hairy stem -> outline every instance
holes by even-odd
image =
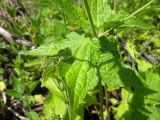
[[[84,0],[84,2],[86,10],[88,17],[92,30],[95,37],[97,37],[96,29],[95,28],[92,17],[90,11],[89,7],[88,2],[87,0]]]

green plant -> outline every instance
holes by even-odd
[[[3,0],[0,5],[0,30],[4,28],[9,31],[9,38],[4,36],[3,32],[0,31],[1,36],[0,49],[0,113],[1,119],[6,119],[27,118],[32,120],[41,119],[86,119],[86,109],[92,118],[95,113],[102,119],[113,119],[110,117],[114,116],[114,119],[152,119],[159,119],[159,62],[160,46],[159,41],[160,35],[159,28],[160,12],[158,0],[154,2],[149,0],[126,0],[122,1],[118,0],[90,0],[86,1],[60,0],[38,0],[32,1],[24,0],[20,6],[19,0],[15,0],[15,4],[12,0]],[[39,78],[42,70],[38,68],[40,63],[43,70],[42,77],[42,86],[47,87],[50,91],[43,105],[43,98],[48,93],[39,93],[42,95],[35,95],[40,91],[39,84],[40,86]],[[36,45],[42,45],[38,48],[26,54],[41,56],[46,56],[36,59],[35,57],[25,56],[21,53],[26,52],[27,47],[33,47]],[[35,107],[37,107],[37,103],[43,106],[43,110],[44,116],[39,111],[33,112]],[[90,107],[95,107],[97,110],[90,109]],[[139,10],[135,11],[136,7]]]
[[[151,4],[153,0],[149,2],[136,11],[131,14],[121,11],[116,11],[112,10],[107,0],[85,0],[78,4],[74,1],[70,0],[56,0],[52,1],[48,0],[45,3],[45,7],[50,5],[55,6],[53,17],[53,23],[54,35],[53,40],[50,36],[49,41],[37,48],[26,53],[28,55],[45,57],[43,66],[42,85],[49,89],[50,93],[44,105],[44,113],[47,119],[65,119],[74,120],[83,119],[83,105],[85,97],[90,91],[98,89],[100,105],[100,113],[99,113],[101,120],[106,119],[104,116],[104,91],[106,95],[107,92],[121,89],[122,100],[120,104],[117,108],[113,107],[116,119],[124,119],[128,120],[133,119],[159,119],[159,105],[160,91],[158,85],[160,81],[159,64],[154,65],[152,64],[146,66],[145,71],[141,65],[147,63],[139,57],[144,52],[146,52],[145,48],[140,48],[140,54],[136,51],[133,42],[129,41],[125,47],[122,44],[122,47],[128,55],[125,59],[121,54],[121,45],[119,45],[119,41],[115,38],[116,34],[119,37],[123,36],[125,32],[139,29],[143,31],[145,28],[146,30],[155,29],[152,25],[145,24],[142,20],[135,17],[135,15]],[[129,66],[123,63],[127,60],[133,62],[132,66]],[[109,118],[110,108],[107,108],[107,117]],[[136,70],[135,65],[136,61],[140,70]],[[150,56],[150,58],[156,62],[157,60]]]

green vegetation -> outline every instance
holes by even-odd
[[[0,66],[0,119],[13,120],[17,119],[26,120],[26,119],[33,120],[160,120],[160,66],[159,62],[160,58],[160,4],[159,0],[77,0],[14,0],[5,0],[0,2],[0,36]]]

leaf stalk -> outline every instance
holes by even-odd
[[[151,1],[147,3],[143,6],[128,16],[125,20],[128,20],[129,19],[144,9],[150,5],[154,0],[151,0]]]

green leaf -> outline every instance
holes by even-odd
[[[142,20],[135,17],[134,16],[126,20],[126,18],[130,15],[122,11],[117,11],[115,12],[111,12],[113,13],[109,16],[108,17],[106,21],[104,21],[104,26],[107,28],[113,28],[111,29],[116,28],[131,28],[146,29],[151,29],[154,27],[150,24],[145,23],[143,20]]]
[[[35,60],[29,61],[29,62],[24,64],[25,67],[29,67],[40,66],[41,63],[42,65],[42,60],[40,59],[33,59]]]
[[[25,115],[28,116],[26,117],[30,119],[28,120],[42,120],[40,116],[35,112],[26,112]]]
[[[42,86],[44,86],[49,89],[51,93],[52,93],[57,97],[59,97],[59,99],[64,100],[64,97],[62,93],[58,87],[57,86],[55,82],[53,82],[57,80],[56,79],[50,78],[46,79],[48,80],[43,80],[42,82]]]
[[[145,29],[153,29],[154,27],[150,24],[148,24],[143,21],[142,20],[135,17],[134,17],[130,18],[130,19],[125,21],[123,25],[122,25],[119,27],[132,28]]]
[[[48,59],[47,64],[44,69],[43,71],[42,80],[42,86],[43,86],[49,89],[50,93],[45,101],[44,106],[44,107],[43,111],[48,120],[52,120],[52,118],[55,118],[56,120],[56,117],[60,116],[61,119],[64,119],[65,115],[67,111],[67,107],[66,102],[65,104],[67,98],[65,98],[65,94],[63,89],[62,81],[60,81],[54,76],[57,76],[55,70],[56,72],[56,66],[57,68],[55,61],[56,63],[57,59]]]
[[[129,110],[129,104],[131,101],[132,96],[133,98],[133,93],[132,93],[129,91],[125,89],[122,89],[121,93],[122,97],[122,100],[120,104],[116,109],[115,107],[116,111],[116,119],[120,119],[123,115],[124,114],[128,112]]]
[[[54,32],[53,30],[54,34],[54,38],[55,37],[61,36],[61,35],[66,33],[65,23],[63,21],[57,20],[56,19],[52,22],[54,23]]]
[[[56,44],[56,43],[49,46],[49,47],[44,45],[44,46],[30,52],[30,54],[37,55],[55,55],[59,53],[59,51],[68,48],[70,50],[75,59],[73,63],[68,70],[65,75],[65,79],[67,84],[69,88],[69,96],[71,104],[71,118],[74,119],[76,118],[76,115],[74,114],[78,113],[79,104],[81,104],[82,103],[84,98],[87,93],[87,91],[93,89],[96,85],[98,82],[98,80],[96,72],[97,72],[96,68],[91,65],[89,60],[95,57],[91,55],[93,54],[94,56],[94,49],[90,40],[85,38],[84,36],[80,36],[74,33],[72,33],[67,36],[68,39],[62,43],[63,42]],[[61,93],[55,91],[56,89],[54,83],[52,82],[53,80],[48,79],[45,83],[45,86],[50,89],[56,95],[55,93]],[[44,52],[45,50],[46,48],[49,52],[48,53]],[[49,84],[46,85],[46,82],[48,82],[48,80],[50,80]],[[60,71],[62,70],[60,69],[59,69]],[[93,48],[93,53],[92,51]],[[62,69],[64,68],[63,66]],[[54,88],[53,86],[54,84]]]
[[[154,66],[150,63],[143,60],[137,59],[136,61],[138,65],[138,68],[140,72],[144,72],[148,70],[148,69],[153,67]]]
[[[104,26],[108,28],[116,28],[123,24],[124,24],[124,19],[129,15],[122,11],[114,11],[116,12],[111,12],[113,13],[109,16],[108,17],[106,21],[104,22]]]
[[[92,95],[93,96],[89,95],[86,95],[85,100],[84,100],[87,105],[92,105],[97,103],[97,101],[96,96]]]
[[[156,37],[154,39],[154,45],[158,48],[160,48],[160,39]]]
[[[115,41],[112,39],[103,37],[99,39],[95,39],[91,40],[89,38],[85,38],[82,34],[81,36],[75,33],[70,33],[72,34],[67,35],[67,39],[61,41],[56,42],[53,44],[47,45],[43,45],[38,48],[34,50],[29,52],[30,55],[42,55],[46,56],[61,55],[65,51],[69,51],[69,56],[73,58],[71,62],[69,64],[67,60],[62,60],[60,63],[59,69],[58,69],[60,74],[62,78],[66,83],[68,87],[69,98],[71,111],[70,114],[71,119],[75,119],[77,114],[79,113],[79,109],[88,91],[93,89],[97,84],[100,79],[102,80],[103,84],[108,86],[110,88],[108,89],[113,89],[121,87],[125,85],[137,85],[137,81],[136,83],[137,78],[133,71],[129,69],[125,68],[120,64],[119,57],[117,49],[117,45]],[[60,95],[60,91],[56,92],[57,88],[56,89],[53,77],[54,78],[52,75],[53,79],[49,78],[46,82],[51,81],[47,84],[45,83],[45,86],[51,90],[55,95],[59,96]],[[133,78],[130,81],[129,80],[128,82],[129,78]]]
[[[64,119],[67,111],[67,107],[64,101],[64,100],[61,99],[54,94],[52,93],[50,93],[47,97],[44,104],[43,111],[44,115],[46,116],[47,120],[51,120],[55,118],[55,120],[58,115],[61,119]]]
[[[160,102],[160,86],[159,88],[160,82],[160,68],[151,68],[153,69],[149,69],[145,74],[145,80],[144,82],[146,83],[147,87],[148,88],[156,92],[152,93],[154,94],[149,94],[146,96],[145,97],[146,100],[145,101],[146,106],[151,113],[150,117],[149,115],[150,119],[154,118],[155,119],[160,119],[159,112],[156,106],[160,105],[159,100]]]
[[[21,82],[23,81],[17,78],[13,78],[13,87],[18,93],[23,94],[25,89],[25,83]]]
[[[57,2],[61,11],[68,17],[69,17],[70,20],[77,25],[81,27],[83,26],[83,27],[87,28],[87,26],[89,26],[86,15],[85,16],[85,11],[81,8],[82,7],[77,4],[74,4],[72,0],[57,0]]]
[[[98,82],[97,71],[95,67],[90,63],[90,61],[95,53],[94,49],[92,45],[92,42],[88,39],[83,39],[83,44],[77,44],[77,48],[73,54],[74,58],[75,58],[73,63],[71,63],[66,72],[64,76],[64,78],[68,86],[69,90],[69,94],[71,110],[71,119],[76,119],[77,116],[76,116],[79,112],[80,104],[84,103],[83,102],[83,100],[88,91],[93,89],[97,84]],[[62,70],[63,72],[65,68],[62,65],[61,68],[59,69],[60,73]],[[77,40],[76,42],[78,42]],[[64,60],[63,62],[65,62]]]
[[[101,79],[104,85],[106,84],[107,85],[109,89],[113,89],[118,88],[123,86],[138,85],[138,81],[135,81],[138,79],[132,70],[125,68],[120,64],[119,57],[117,49],[116,43],[111,40],[105,38],[90,40],[86,38],[86,39],[83,40],[83,44],[76,49],[74,53],[76,53],[71,55],[74,57],[74,61],[67,67],[67,69],[62,65],[61,67],[64,75],[64,79],[65,79],[69,88],[69,96],[71,104],[71,112],[73,120],[75,118],[74,114],[79,112],[78,111],[78,105],[82,103],[84,98],[87,93],[87,91],[91,90],[96,86],[99,79]],[[130,80],[129,82],[129,78],[133,78]]]
[[[26,87],[26,92],[29,94],[33,93],[32,92],[35,88],[40,82],[41,81],[28,81]]]
[[[121,87],[125,86],[129,86],[133,85],[134,86],[138,86],[139,83],[138,78],[134,72],[134,71],[128,68],[126,68],[121,64],[119,54],[117,48],[117,43],[113,40],[115,39],[109,38],[101,37],[99,41],[100,41],[99,46],[99,51],[97,55],[98,64],[99,72],[99,73],[101,76],[102,81],[103,85],[107,85],[109,90],[112,90]]]
[[[12,82],[13,80],[13,89],[11,89],[7,90],[6,94],[7,92],[7,95],[17,97],[17,98],[22,96],[24,94],[25,86],[24,85],[26,84],[22,83],[22,81],[17,78],[13,77]]]
[[[63,86],[59,83],[62,83],[62,81],[58,80],[58,75],[56,73],[57,66],[56,64],[58,63],[55,63],[59,60],[57,59],[51,58],[47,60],[47,65],[44,67],[42,77],[42,86],[44,86],[49,89],[51,93],[55,95],[57,97],[59,97],[59,99],[63,100],[65,99],[63,91],[62,92]]]
[[[14,89],[10,90],[7,90],[6,93],[7,95],[17,97],[18,98],[22,96],[22,93],[21,93]]]
[[[35,104],[35,100],[33,96],[29,95],[25,95],[27,96],[23,96],[22,101],[23,101],[23,105],[26,107],[31,107]]]
[[[84,37],[83,35],[81,36],[77,35],[79,34],[73,33],[69,33],[71,34],[67,35],[67,39],[63,39],[63,40],[56,41],[43,45],[42,45],[36,49],[30,51],[25,54],[30,55],[45,56],[53,56],[57,55],[60,51],[60,50],[64,50],[68,48],[72,49],[74,53],[74,49],[78,49],[78,46],[76,45],[80,45],[83,44]]]
[[[72,65],[70,68],[67,72],[65,76],[66,81],[69,88],[69,94],[71,105],[71,111],[72,117],[70,118],[74,119],[75,117],[74,113],[78,113],[77,108],[78,110],[79,104],[81,104],[82,103],[84,98],[88,91],[93,89],[97,84],[98,83],[98,79],[96,75],[97,70],[87,63],[88,62],[80,61],[76,60]],[[86,55],[89,53],[85,54]]]
[[[90,6],[91,16],[92,14],[93,21],[97,28],[103,25],[103,23],[107,21],[107,18],[111,15],[112,11],[108,3],[108,0],[91,0]]]
[[[134,87],[134,92],[132,92],[129,90],[125,92],[126,91],[122,90],[122,100],[117,110],[117,119],[121,119],[134,120],[139,119],[143,120],[150,119],[156,120],[160,119],[159,114],[159,110],[157,106],[159,106],[160,105],[159,100],[160,102],[160,87],[159,89],[160,79],[159,68],[151,68],[153,69],[148,69],[144,74],[143,80],[142,78],[141,80],[141,84],[138,85],[140,86]]]

